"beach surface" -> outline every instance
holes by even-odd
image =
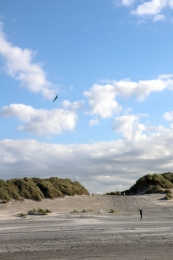
[[[173,200],[164,200],[165,194],[150,194],[152,195],[132,196],[117,196],[103,195],[66,197],[53,200],[44,200],[40,202],[26,200],[22,202],[14,201],[4,204],[0,203],[0,259],[4,260],[19,259],[47,259],[52,260],[59,259],[63,260],[82,259],[88,259],[93,260],[98,259],[119,260],[123,260],[127,259],[132,260],[172,260],[173,254]],[[34,208],[48,209],[53,212],[46,215],[28,215],[25,217],[20,217],[20,213],[25,214]],[[139,211],[142,207],[143,213],[143,220],[140,220]]]

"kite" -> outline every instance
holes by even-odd
[[[57,94],[53,101],[54,102],[58,97],[58,96]]]

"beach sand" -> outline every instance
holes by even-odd
[[[98,259],[119,260],[123,260],[127,259],[132,260],[173,260],[173,201],[164,199],[165,194],[151,194],[153,195],[131,196],[109,196],[103,195],[66,197],[53,200],[44,200],[39,202],[28,200],[21,202],[13,201],[7,204],[0,203],[0,259],[4,260],[19,259],[47,259],[52,260],[59,259],[64,260],[81,259],[83,260],[88,259],[93,260]],[[53,212],[44,216],[29,215],[25,218],[18,217],[20,213],[25,213],[34,208],[50,209]],[[143,220],[140,219],[138,208],[143,208]],[[109,213],[112,208],[115,213]],[[75,210],[76,213],[71,213]]]

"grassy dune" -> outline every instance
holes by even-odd
[[[87,195],[89,194],[87,190],[87,189],[78,182],[77,181],[73,182],[69,179],[61,179],[56,177],[52,177],[47,179],[33,178],[26,178],[26,177],[22,179],[13,179],[5,181],[4,180],[0,180],[0,199],[10,201],[8,200],[14,199],[18,200],[25,199],[30,199],[40,201],[45,198],[49,198],[52,199],[66,195],[72,196],[75,195]]]
[[[144,176],[137,180],[135,184],[129,189],[122,192],[117,191],[113,192],[106,193],[106,195],[121,195],[125,193],[127,195],[147,194],[156,193],[165,193],[166,195],[166,199],[170,199],[173,198],[172,190],[173,188],[173,173],[171,172],[167,172],[162,174],[156,174],[158,173],[144,175]]]
[[[130,189],[125,191],[127,195],[128,194],[140,194],[145,193],[143,194],[155,193],[159,193],[164,191],[168,189],[172,189],[173,187],[173,173],[169,172],[169,173],[158,174],[156,173],[152,174],[148,174],[142,177],[138,180],[136,182]]]

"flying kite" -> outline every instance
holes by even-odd
[[[58,96],[57,94],[53,101],[54,102],[58,97]]]

